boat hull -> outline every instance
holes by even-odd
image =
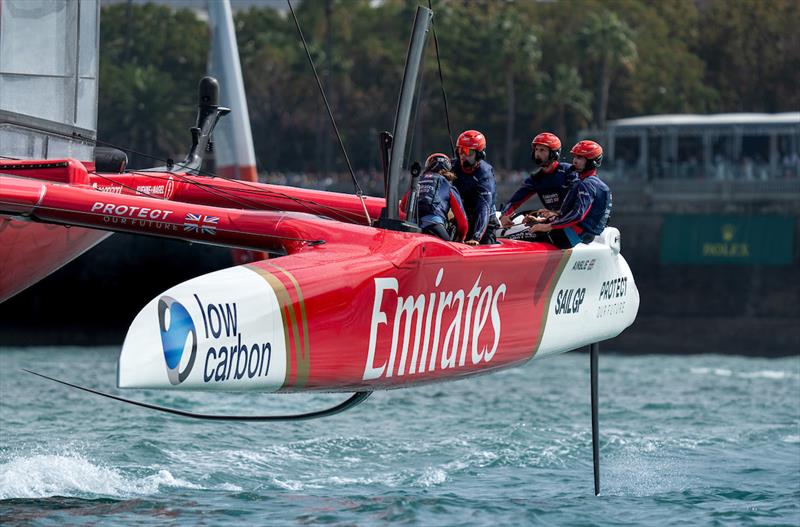
[[[385,233],[370,247],[325,250],[324,246],[278,259],[218,271],[191,280],[167,290],[146,305],[132,323],[119,359],[118,380],[119,387],[218,390],[289,391],[351,391],[389,389],[459,378],[514,366],[539,356],[563,352],[618,335],[634,321],[640,299],[626,260],[602,240],[563,251],[544,244],[507,241],[496,246],[471,247],[443,242],[428,236]]]
[[[0,277],[0,302],[4,301],[49,275],[107,238],[112,233],[77,227],[68,227],[16,219],[6,216],[0,216],[0,253],[2,257]]]

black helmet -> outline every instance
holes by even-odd
[[[452,170],[452,166],[450,158],[446,154],[440,153],[434,153],[428,157],[425,163],[425,170],[431,172],[438,172],[442,170],[449,172]]]

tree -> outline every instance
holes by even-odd
[[[706,69],[703,60],[693,51],[697,46],[699,31],[699,14],[694,0],[673,0],[669,2],[642,3],[638,0],[625,0],[624,4],[614,4],[620,17],[635,29],[635,41],[638,55],[635,70],[618,72],[614,82],[614,88],[609,98],[608,116],[623,117],[633,115],[667,113],[705,113],[713,110],[717,96],[716,90],[705,82]]]
[[[104,6],[101,11],[100,62],[100,80],[98,110],[98,139],[141,152],[147,156],[129,153],[130,165],[153,166],[168,157],[175,158],[189,151],[190,139],[188,128],[192,126],[196,109],[197,85],[205,71],[208,46],[208,28],[191,10],[174,10],[167,7],[149,4],[145,5],[118,5]]]
[[[434,23],[437,30],[453,135],[471,127],[487,134],[491,162],[507,168],[522,166],[528,158],[528,139],[543,129],[555,129],[565,141],[592,118],[601,129],[607,119],[652,113],[727,111],[789,111],[800,107],[800,3],[784,0],[743,0],[732,10],[728,0],[673,0],[658,2],[639,0],[571,0],[567,2],[535,2],[515,0],[436,0]],[[208,44],[208,28],[193,12],[154,5],[119,4],[102,7],[99,138],[162,157],[182,155],[190,142],[187,129],[194,119],[197,81],[205,72]],[[404,0],[331,0],[296,4],[296,11],[318,69],[331,72],[323,81],[354,169],[377,168],[376,131],[391,129],[416,2]],[[270,8],[238,10],[235,21],[257,158],[262,169],[305,172],[344,171],[344,161],[335,147],[329,164],[323,161],[322,139],[336,143],[292,18]],[[421,102],[414,141],[416,157],[450,149],[433,43],[430,34],[422,73]]]
[[[513,152],[515,145],[515,120],[517,112],[516,101],[516,82],[521,79],[530,80],[541,58],[541,50],[536,30],[527,21],[520,17],[513,4],[507,4],[495,17],[492,29],[494,33],[503,37],[500,41],[501,61],[506,90],[506,118],[505,135],[504,168],[511,169],[513,165]]]
[[[622,68],[632,69],[637,58],[637,51],[633,30],[613,12],[604,10],[590,13],[580,34],[583,43],[588,57],[597,65],[598,75],[595,116],[595,123],[598,128],[604,128],[606,120],[610,87],[615,73]]]
[[[569,113],[575,117],[580,126],[585,126],[591,118],[591,94],[582,87],[580,75],[577,68],[559,64],[552,75],[545,74],[543,81],[543,88],[536,98],[543,103],[538,106],[543,110],[543,116],[554,118],[556,135],[565,139],[567,135],[567,118]]]
[[[740,0],[733,10],[729,1],[711,0],[701,14],[701,31],[697,51],[708,67],[707,81],[720,91],[720,111],[764,111],[768,112],[795,111],[800,109],[800,26],[800,4],[794,0]]]

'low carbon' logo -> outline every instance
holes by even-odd
[[[159,299],[158,308],[159,325],[164,356],[166,362],[169,381],[173,385],[177,385],[185,381],[192,369],[195,360],[197,348],[197,336],[192,318],[184,306],[176,300],[168,296],[164,296]],[[190,349],[188,361],[181,360],[190,344]],[[183,371],[179,371],[182,362],[185,364]],[[187,342],[190,337],[192,342]]]

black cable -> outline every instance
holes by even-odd
[[[139,194],[141,194],[147,197],[153,197],[153,196],[143,191],[141,191],[131,186],[118,182],[95,171],[88,172],[94,175],[113,184],[118,185]]]
[[[263,195],[273,197],[280,197],[294,202],[304,207],[312,214],[320,214],[317,210],[313,209],[309,204],[320,208],[332,215],[349,222],[361,218],[361,214],[347,213],[336,208],[310,200],[295,197],[288,194],[269,189],[262,189],[254,186],[247,182],[214,174],[214,177],[238,184],[247,188],[247,192],[258,195]],[[178,173],[169,173],[175,178],[215,195],[223,197],[239,205],[244,209],[249,209],[246,205],[237,199],[230,191],[208,184],[192,180]],[[260,210],[264,207],[269,207],[274,210],[281,210],[279,207],[249,200],[250,209]],[[154,174],[144,171],[129,171],[134,174],[144,174],[148,177],[167,180],[167,177]]]
[[[257,188],[244,181],[219,175],[213,172],[200,169],[196,169],[197,174],[213,178],[218,178],[250,188],[255,192],[284,198],[295,202],[305,207],[310,213],[315,214],[319,213],[306,204],[310,204],[327,211],[331,214],[349,222],[361,218],[361,214],[353,214],[349,216],[339,209],[310,200],[299,198],[277,191]],[[168,165],[172,163],[173,167],[180,166],[173,163],[168,159],[164,159],[129,148],[123,147],[107,141],[84,136],[76,132],[69,134],[60,133],[55,131],[49,131],[48,134],[63,137],[69,139],[78,139],[82,141],[106,146],[164,163]],[[196,186],[212,194],[219,196],[221,195],[245,209],[249,208],[236,199],[229,191],[191,180],[179,173],[169,172],[172,176],[185,182]],[[265,205],[252,201],[249,207],[258,210]],[[156,177],[149,174],[147,170],[129,171],[134,174],[141,173],[146,174],[150,177]],[[273,210],[279,210],[276,206]],[[92,173],[99,175],[96,171]],[[124,186],[117,182],[114,183]]]
[[[455,146],[453,142],[453,136],[449,116],[448,106],[440,58],[438,40],[434,22],[432,19],[431,24],[434,39],[441,89],[443,98],[446,121],[448,132],[448,138],[450,142],[453,157],[456,157],[456,153]],[[428,0],[429,7],[433,12],[432,1]]]
[[[349,222],[355,219],[360,219],[362,215],[353,213],[348,213],[339,209],[310,200],[298,198],[288,194],[269,189],[262,189],[251,185],[247,182],[222,176],[216,176],[221,179],[245,186],[248,190],[240,191],[258,195],[262,195],[270,197],[279,197],[293,201],[306,208],[312,214],[319,214],[319,211],[312,208],[308,204],[318,207],[339,218]],[[224,197],[242,206],[243,210],[248,208],[234,198],[230,191],[208,184],[192,180],[185,176],[175,173],[171,173],[171,177],[174,176],[178,178],[182,181],[197,187],[207,192]],[[256,201],[248,200],[251,204],[251,209],[260,210],[264,207],[268,207],[273,210],[283,210],[276,206],[264,204]],[[130,173],[137,174],[144,174],[148,177],[165,180],[170,178],[145,171],[130,171]]]
[[[363,195],[363,191],[358,182],[352,167],[342,139],[337,126],[329,104],[309,50],[305,39],[290,0],[286,0],[288,5],[302,42],[317,83],[325,106],[333,127],[348,168],[354,183],[355,190],[358,195]]]
[[[310,213],[317,214],[318,212],[309,207],[308,202],[348,221],[361,218],[360,214],[353,214],[351,218],[338,209],[310,200],[298,198],[287,194],[255,187],[244,181],[219,175],[213,172],[200,169],[195,170],[200,175],[217,178],[251,188],[256,192],[268,193],[291,200],[307,208]],[[53,132],[47,132],[67,138],[75,138],[114,148],[139,155],[159,162],[170,163],[170,161],[109,142],[83,136],[77,133],[70,135]],[[217,195],[223,194],[231,201],[245,208],[243,204],[239,202],[226,191],[213,186],[190,180],[178,173],[170,172],[170,174],[183,181],[199,187],[208,192]],[[259,209],[264,205],[257,202],[251,202],[251,208]],[[148,170],[141,170],[135,171],[131,170],[130,173],[142,173],[147,174]],[[215,189],[216,193],[211,191],[211,188]]]
[[[178,173],[171,173],[170,177],[174,177],[178,180],[196,187],[211,194],[224,198],[238,205],[245,210],[263,210],[265,206],[277,211],[282,209],[276,206],[264,204],[244,197],[250,205],[239,200],[238,196],[227,190],[208,184],[192,180]],[[331,213],[347,221],[353,220],[343,212],[338,209],[309,200],[305,200],[272,190],[255,188],[240,180],[218,176],[222,179],[244,185],[251,189],[243,192],[249,192],[253,194],[280,197],[294,201],[308,210],[312,214],[320,213],[312,208],[308,204],[314,205]],[[151,178],[169,180],[167,177],[142,171],[131,171],[130,173],[138,175],[143,174]],[[360,215],[353,214],[353,218],[360,218]],[[118,183],[126,188],[131,188]]]
[[[261,210],[261,203],[250,200],[250,203],[255,205],[253,209],[249,209],[241,202],[231,196],[230,192],[219,188],[193,181],[179,174],[173,174],[171,175],[189,184],[194,185],[212,194],[219,195],[240,205],[245,210]],[[152,198],[153,196],[145,192],[123,183],[118,182],[95,171],[89,173],[91,173],[102,179],[138,194]],[[311,212],[315,212],[303,202],[311,200],[303,200],[286,195],[282,196],[281,193],[275,193],[284,198],[293,199],[300,204],[307,207]],[[263,235],[298,241],[308,241],[312,243],[319,243],[321,240],[305,240],[279,236],[275,235]],[[335,212],[342,212],[335,209],[318,203],[318,207],[331,209]],[[155,176],[147,174],[147,177],[153,177],[168,180],[163,176]],[[67,211],[67,209],[63,209],[49,208],[52,210]],[[339,215],[348,220],[351,219],[343,214]],[[273,210],[281,210],[277,207],[272,206]],[[262,189],[255,189],[256,193]],[[137,174],[136,170],[130,173]],[[353,215],[359,218],[360,215]]]
[[[161,406],[125,398],[61,380],[23,368],[23,371],[66,386],[111,399],[144,408],[189,418],[220,421],[241,421],[254,422],[277,421],[294,421],[314,419],[334,415],[356,406],[372,395],[371,391],[354,392],[348,399],[334,406],[321,410],[298,414],[282,415],[232,415],[226,414],[222,415],[194,413],[174,408]]]
[[[223,189],[193,181],[178,173],[171,173],[175,178],[189,184],[195,185],[210,193],[227,199],[239,205],[244,209],[249,209],[246,205],[231,195],[231,193]],[[147,197],[153,197],[152,195],[111,179],[111,178],[102,175],[96,171],[89,172],[112,183]],[[261,204],[250,200],[251,207],[255,208],[259,208]],[[144,172],[145,177],[153,177],[156,179],[169,179],[162,177],[154,176]],[[130,171],[129,173],[136,175],[141,175],[143,171]]]

